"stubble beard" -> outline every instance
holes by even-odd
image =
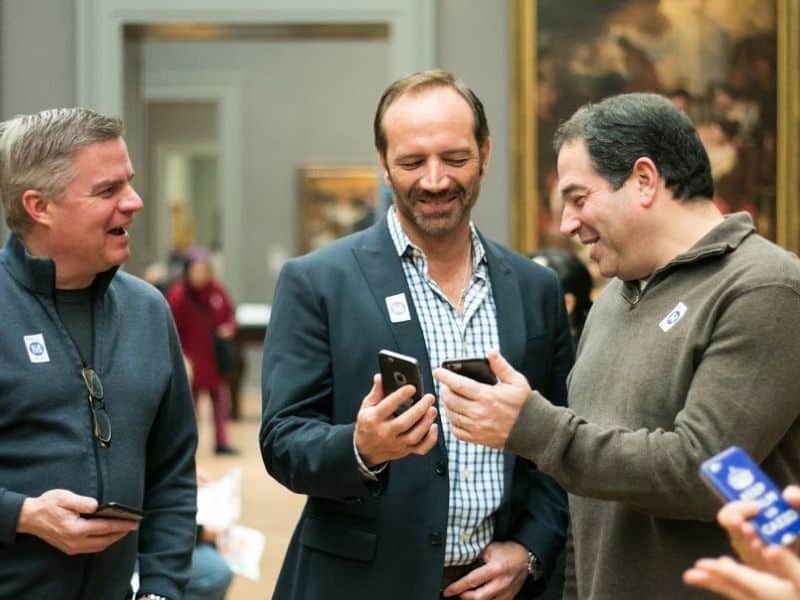
[[[405,197],[398,193],[397,189],[393,186],[395,197],[395,205],[397,209],[405,218],[411,222],[425,235],[435,237],[446,235],[455,231],[464,220],[469,218],[471,211],[477,200],[480,189],[480,182],[477,182],[468,190],[459,185],[455,185],[442,192],[432,194],[422,191],[414,186]],[[456,196],[456,204],[452,211],[442,216],[431,217],[415,209],[419,202],[446,198]]]

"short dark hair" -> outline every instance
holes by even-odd
[[[414,73],[397,80],[388,86],[380,98],[373,123],[375,146],[381,156],[386,158],[387,142],[382,122],[385,114],[391,104],[401,96],[439,87],[446,87],[454,90],[465,99],[472,111],[474,119],[473,130],[479,150],[489,136],[489,128],[483,105],[475,93],[460,80],[455,78],[452,74],[441,69],[432,69],[425,71]]]
[[[664,96],[650,93],[631,93],[613,96],[596,103],[588,103],[577,110],[570,119],[560,125],[554,137],[554,148],[557,154],[565,144],[577,140],[584,140],[594,169],[617,191],[630,176],[635,161],[641,157],[648,157],[654,162],[666,185],[676,199],[685,201],[697,198],[713,198],[714,186],[708,156],[689,117]]]

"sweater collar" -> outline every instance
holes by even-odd
[[[12,277],[24,287],[36,293],[52,297],[55,293],[55,277],[56,271],[54,261],[48,257],[34,257],[29,254],[21,237],[13,232],[9,237],[4,249],[0,254],[0,263],[5,267]],[[93,292],[98,295],[105,292],[119,267],[115,266],[97,275],[92,285]]]
[[[735,250],[755,229],[752,219],[747,212],[739,212],[725,216],[723,221],[712,229],[687,251],[677,256],[664,266],[655,271],[649,281],[651,283],[665,274],[682,266],[726,254]],[[638,281],[624,281],[622,295],[631,303],[636,303],[643,293]]]

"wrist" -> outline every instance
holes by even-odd
[[[368,449],[364,450],[364,444],[359,442],[358,428],[354,431],[353,442],[354,450],[359,463],[369,470],[372,470],[375,466],[379,466],[382,461],[375,457]]]
[[[28,497],[23,500],[18,516],[16,529],[17,533],[24,534],[34,534],[34,529],[33,524],[37,510],[36,498]]]

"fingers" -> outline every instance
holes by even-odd
[[[438,425],[434,422],[428,429],[425,436],[419,444],[410,451],[414,454],[421,455],[427,454],[431,449],[435,447],[438,439]]]
[[[485,384],[483,384],[461,375],[447,369],[437,368],[433,373],[435,378],[448,389],[458,395],[467,398],[473,398],[479,395],[482,388],[487,387],[492,387]],[[440,390],[440,394],[444,398],[446,394],[443,386]]]
[[[758,506],[756,502],[738,501],[725,504],[720,510],[718,514],[718,521],[721,526],[727,529],[737,529],[748,519],[757,514],[758,510]]]
[[[457,580],[443,590],[443,596],[448,597],[463,597],[464,593],[480,586],[491,580],[492,576],[492,570],[487,565],[483,565]]]
[[[47,491],[38,498],[45,505],[49,505],[71,511],[77,514],[86,514],[91,513],[97,510],[98,504],[97,500],[93,498],[76,494],[68,490],[60,489]]]
[[[503,383],[516,384],[523,382],[527,384],[525,377],[513,368],[507,360],[496,350],[492,349],[487,354],[487,358],[492,369],[499,381]]]
[[[697,562],[694,567],[684,574],[684,580],[687,584],[705,588],[715,592],[733,600],[789,600],[794,598],[790,584],[784,580],[737,563],[729,557],[724,557],[717,559],[702,559]]]
[[[784,547],[780,546],[770,546],[764,550],[765,558],[770,567],[771,572],[784,578],[791,582],[800,597],[800,558],[795,553]]]
[[[373,374],[373,384],[367,395],[362,402],[362,407],[375,406],[383,399],[383,392],[381,376],[378,374]]]
[[[786,500],[790,505],[796,509],[800,510],[800,486],[794,485],[789,485],[784,491],[783,495]]]
[[[35,535],[56,548],[69,555],[99,552],[137,528],[139,524],[135,521],[97,518],[99,519],[84,518],[80,515],[90,515],[96,511],[98,505],[95,499],[75,494],[66,490],[50,490],[35,498],[28,498],[24,501],[18,524],[18,531]]]

